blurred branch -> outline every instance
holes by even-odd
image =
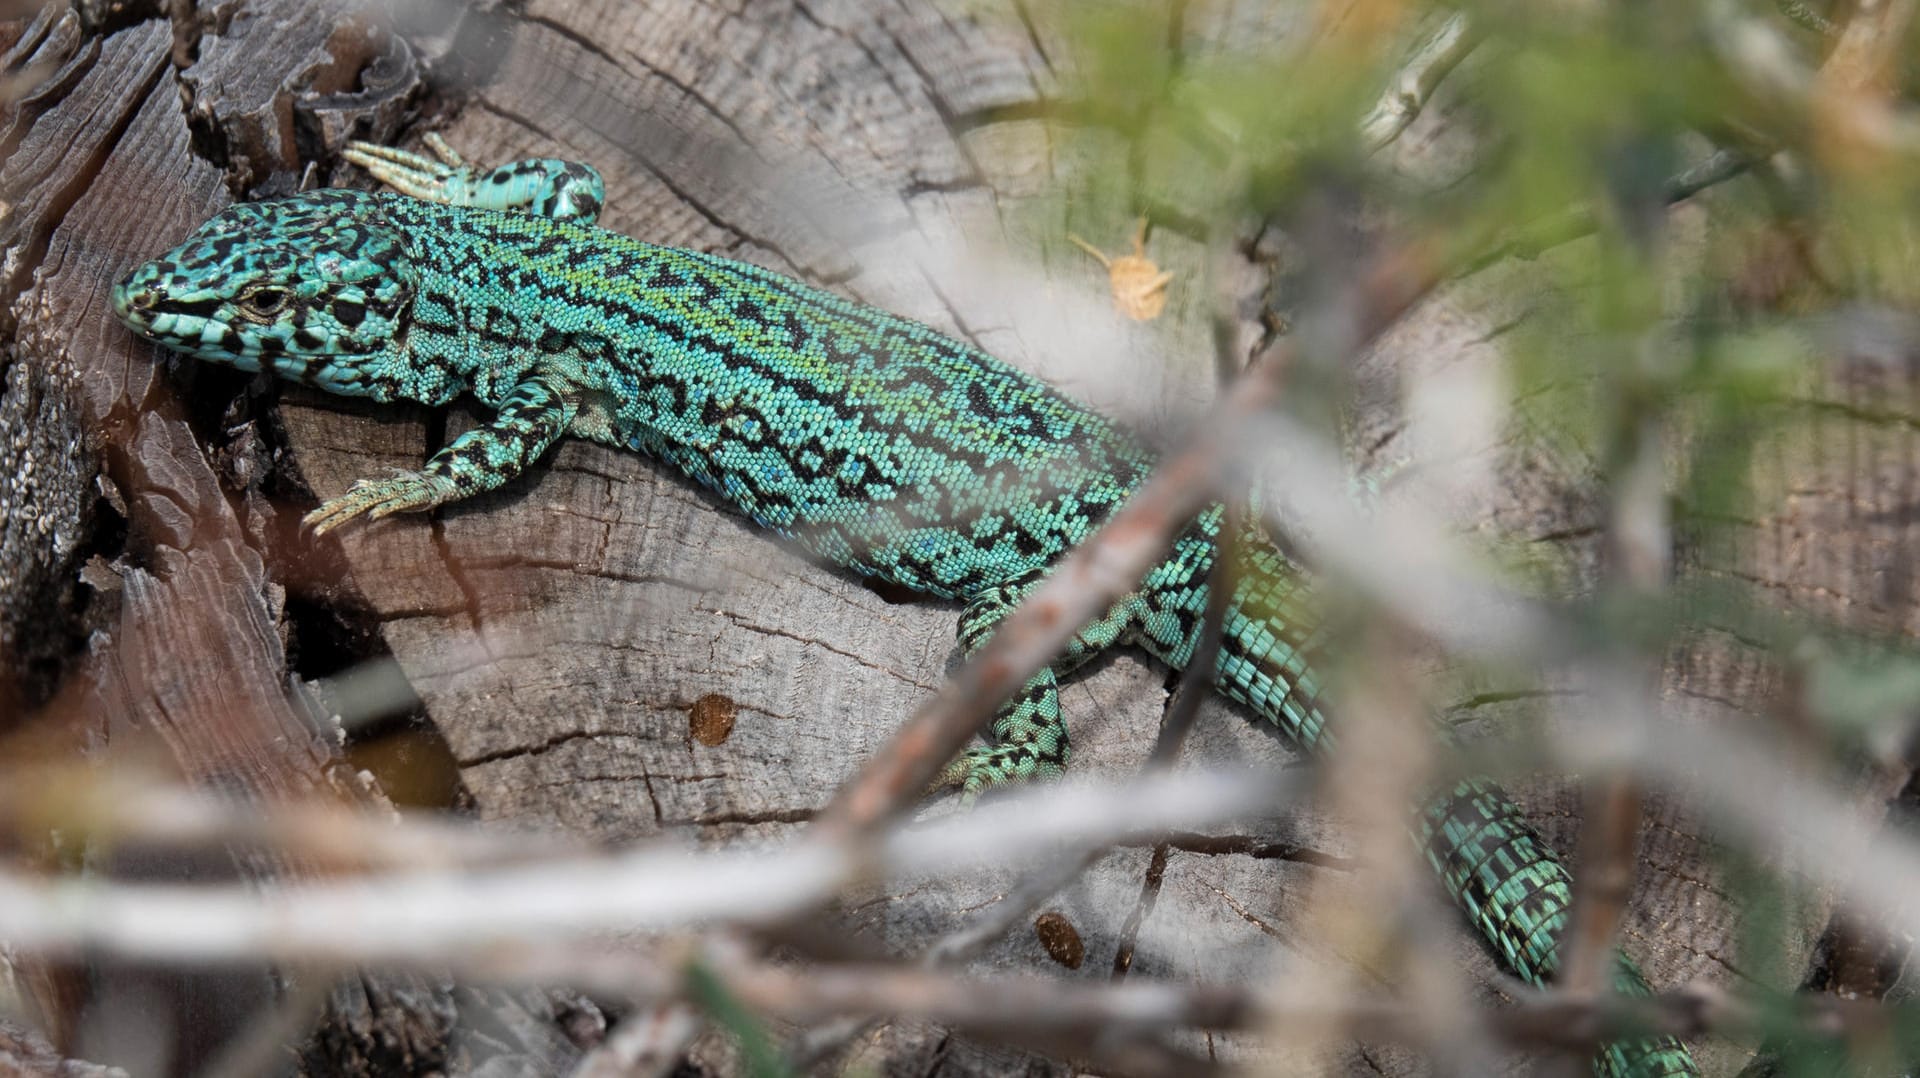
[[[1458,270],[1459,276],[1469,275],[1507,258],[1534,258],[1550,249],[1591,234],[1599,228],[1599,218],[1593,204],[1583,204],[1565,210],[1556,215],[1525,226],[1462,263]],[[1753,158],[1744,152],[1720,148],[1702,161],[1673,176],[1665,186],[1666,202],[1671,205],[1685,201],[1701,191],[1739,176],[1752,168]]]
[[[584,1055],[572,1071],[571,1078],[653,1078],[672,1074],[681,1062],[686,1047],[704,1027],[704,1021],[693,1008],[678,1002],[640,1011],[620,1021],[603,1042]]]
[[[1660,407],[1649,403],[1638,381],[1660,366],[1656,331],[1643,331],[1613,378],[1609,482],[1610,510],[1606,537],[1606,588],[1616,595],[1657,599],[1666,593],[1671,567],[1672,538],[1668,517],[1665,456],[1665,418]],[[1614,941],[1631,896],[1642,801],[1641,788],[1629,772],[1599,770],[1587,776],[1572,907],[1562,941],[1560,983],[1577,995],[1599,995],[1612,982]],[[1659,656],[1635,653],[1599,656],[1592,665],[1593,691],[1603,703],[1597,722],[1636,709],[1650,709],[1657,693]],[[1657,272],[1656,241],[1640,245],[1648,272]]]
[[[1790,43],[1759,21],[1741,18],[1728,3],[1716,3],[1715,33],[1710,34],[1731,69],[1744,78],[1749,90],[1808,113],[1837,114],[1831,120],[1858,135],[1867,145],[1905,155],[1920,153],[1920,116],[1897,112],[1882,98],[1864,92],[1881,79],[1913,13],[1912,0],[1873,0],[1856,6],[1854,17],[1838,30],[1821,18],[1825,33],[1839,33],[1840,41],[1817,73],[1799,66]],[[1465,263],[1460,273],[1471,274],[1508,257],[1532,258],[1552,248],[1593,233],[1599,225],[1594,206],[1584,204],[1528,226]],[[1682,202],[1703,190],[1745,173],[1768,152],[1760,148],[1723,148],[1669,180],[1665,193],[1669,204]],[[1782,11],[1793,8],[1814,15],[1796,0],[1782,0]]]
[[[1307,892],[1303,920],[1320,944],[1312,954],[1288,954],[1276,979],[1279,999],[1355,997],[1361,973],[1404,957],[1403,899],[1422,882],[1414,848],[1407,840],[1406,791],[1427,788],[1436,746],[1423,701],[1423,685],[1411,662],[1410,639],[1390,614],[1372,621],[1351,664],[1341,664],[1332,695],[1341,701],[1338,749],[1323,764],[1322,792],[1332,816],[1347,821],[1355,833],[1356,856],[1369,866],[1359,886],[1324,873],[1313,879]],[[1265,1073],[1312,1075],[1333,1071],[1333,1047],[1346,1040],[1371,1038],[1354,1024],[1365,1020],[1362,1014],[1341,1014],[1319,1023],[1298,1023],[1285,1007],[1274,1009],[1264,1030],[1271,1042],[1290,1045],[1285,1057],[1272,1060]],[[1436,1049],[1436,1057],[1459,1058],[1463,1052],[1449,1043],[1472,1023],[1434,1021],[1435,1011],[1460,996],[1454,992],[1423,1000],[1397,1035]]]
[[[965,976],[896,965],[852,964],[800,968],[771,964],[708,947],[694,957],[738,1002],[754,1011],[805,1025],[850,1012],[878,1012],[1003,1036],[1064,1038],[1125,1043],[1173,1029],[1273,1029],[1290,1041],[1308,1029],[1345,1028],[1362,1040],[1421,1041],[1426,1003],[1354,997],[1317,990],[1294,997],[1243,986],[1141,981],[1064,980],[1032,974]],[[1780,1018],[1807,1030],[1886,1029],[1915,1017],[1911,1007],[1810,996],[1770,999],[1698,985],[1647,999],[1612,995],[1582,998],[1562,990],[1535,990],[1508,984],[1516,1004],[1486,1012],[1486,1029],[1504,1042],[1588,1052],[1599,1043],[1652,1032],[1686,1037],[1711,1032],[1745,1033]],[[623,964],[629,997],[658,1000],[680,996],[684,979],[674,973],[627,959]]]
[[[1745,17],[1729,0],[1718,0],[1709,6],[1708,39],[1728,70],[1751,95],[1810,124],[1821,138],[1901,157],[1920,155],[1920,115],[1892,104],[1883,95],[1865,92],[1874,74],[1855,65],[1854,58],[1873,52],[1863,43],[1836,50],[1828,65],[1817,72],[1800,62],[1791,43],[1762,21]],[[1842,30],[1842,42],[1877,38],[1879,23],[1855,29],[1852,25]],[[1857,8],[1860,18],[1876,19],[1884,9],[1880,0]]]
[[[1915,13],[1915,0],[1854,0],[1850,17],[1841,29],[1830,53],[1820,66],[1819,79],[1826,91],[1849,95],[1866,94],[1886,97],[1889,76],[1898,61]]]
[[[867,872],[936,873],[1033,856],[1058,856],[1062,846],[1103,846],[1131,837],[1209,826],[1274,806],[1289,786],[1284,777],[1218,774],[1152,776],[1128,787],[1100,789],[1060,784],[909,833],[889,835],[858,858],[844,845],[808,839],[778,850],[696,852],[657,847],[468,872],[425,869],[269,891],[226,885],[189,887],[38,878],[0,871],[0,916],[8,944],[19,952],[71,954],[90,948],[151,959],[214,963],[264,956],[283,961],[328,964],[441,963],[456,967],[492,960],[494,975],[508,974],[541,943],[602,931],[665,930],[726,921],[765,923],[819,907]],[[361,816],[341,815],[343,833],[370,837],[377,832]]]
[[[1563,962],[1559,982],[1575,996],[1598,996],[1611,984],[1614,943],[1631,895],[1636,865],[1635,854],[1643,803],[1639,786],[1629,775],[1615,774],[1596,778],[1588,782],[1583,805],[1580,844],[1574,877],[1574,899],[1562,945]]]
[[[42,763],[0,772],[0,828],[28,835],[56,830],[70,838],[83,838],[101,850],[127,845],[179,849],[229,846],[250,850],[268,850],[305,861],[321,872],[422,871],[466,869],[494,865],[533,864],[590,857],[604,848],[571,835],[517,832],[503,827],[478,828],[429,814],[384,815],[324,802],[290,802],[264,812],[241,811],[233,803],[175,786],[118,777],[102,777],[95,770]]]
[[[689,955],[745,1008],[805,1025],[846,1013],[883,1013],[1007,1037],[1118,1043],[1147,1040],[1170,1029],[1272,1029],[1289,1043],[1309,1029],[1344,1028],[1360,1039],[1419,1043],[1426,1035],[1425,1002],[1364,998],[1316,989],[1294,996],[1245,986],[1142,981],[1065,980],[1032,974],[966,976],[899,965],[861,964],[791,967],[748,958],[738,948],[705,948]],[[1806,1030],[1888,1029],[1915,1018],[1913,1007],[1806,995],[1784,999],[1732,993],[1703,984],[1645,999],[1605,993],[1595,998],[1506,984],[1516,1004],[1485,1012],[1486,1030],[1507,1043],[1589,1051],[1600,1043],[1648,1033],[1692,1036],[1712,1032],[1746,1033],[1781,1019]],[[618,955],[599,980],[610,989],[623,983],[627,997],[654,1001],[681,997],[685,979],[671,968]]]
[[[1920,891],[1920,845],[1889,833],[1874,841],[1851,805],[1773,750],[1711,730],[1697,729],[1638,696],[1632,707],[1554,736],[1548,766],[1571,772],[1622,770],[1704,804],[1754,849],[1785,851],[1805,873],[1825,885],[1856,895],[1891,926],[1920,938],[1920,909],[1905,898]],[[1327,448],[1289,419],[1276,415],[1265,422],[1272,455],[1269,522],[1305,550],[1322,574],[1343,581],[1389,613],[1418,627],[1458,654],[1516,661],[1581,658],[1580,634],[1543,604],[1505,592],[1485,581],[1440,524],[1401,505],[1382,507],[1379,519],[1365,519],[1351,506]],[[1534,770],[1544,762],[1535,756],[1501,765],[1478,747],[1458,761],[1461,775]]]
[[[1832,21],[1802,0],[1776,0],[1776,7],[1786,18],[1805,29],[1824,36],[1832,36],[1838,31]]]
[[[1806,881],[1852,897],[1892,930],[1920,939],[1920,908],[1910,898],[1920,892],[1920,841],[1881,828],[1839,793],[1778,750],[1650,706],[1550,736],[1546,765],[1575,771],[1594,768],[1629,769],[1649,784],[1660,786],[1703,806],[1731,839],[1790,864]],[[1482,759],[1471,765],[1482,769],[1489,761]]]
[[[1388,87],[1360,125],[1363,148],[1369,153],[1376,152],[1396,140],[1419,115],[1435,90],[1450,72],[1481,43],[1483,35],[1464,13],[1456,12],[1447,18],[1437,30],[1418,46],[1409,60],[1394,76]]]
[[[1497,584],[1442,521],[1416,507],[1413,499],[1395,499],[1366,515],[1353,504],[1339,456],[1325,440],[1292,418],[1277,414],[1264,419],[1259,439],[1264,523],[1305,555],[1318,573],[1354,589],[1385,616],[1418,630],[1457,654],[1527,660],[1572,656],[1580,652],[1576,634],[1544,604]]]

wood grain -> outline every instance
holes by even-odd
[[[22,466],[0,481],[0,712],[38,707],[82,726],[89,756],[147,742],[181,774],[244,798],[372,797],[345,768],[336,732],[304,684],[356,660],[395,662],[460,772],[459,806],[482,817],[626,840],[673,830],[710,842],[776,842],[807,821],[956,661],[953,606],[899,602],[786,549],[649,460],[571,441],[519,482],[440,513],[351,528],[317,548],[290,527],[301,510],[387,468],[413,466],[478,418],[358,404],[164,360],[111,322],[105,290],[124,267],[171,244],[238,192],[285,191],[344,138],[409,136],[431,122],[473,160],[580,157],[608,175],[608,227],[791,272],[966,337],[1164,438],[1211,393],[1208,354],[1195,239],[1156,230],[1155,261],[1178,272],[1164,326],[1060,334],[968,273],[970,252],[987,251],[988,279],[1046,259],[1031,306],[1105,312],[1101,271],[1066,245],[1068,231],[1114,247],[1132,216],[1049,201],[1099,131],[1041,115],[1072,63],[1063,29],[1019,4],[533,0],[515,13],[483,4],[395,32],[318,1],[268,0],[178,16],[134,9],[114,28],[55,13],[17,23],[4,71],[33,79],[4,115],[0,433]],[[1851,362],[1779,408],[1792,422],[1758,465],[1767,495],[1737,542],[1683,552],[1685,568],[1851,624],[1909,638],[1916,629],[1914,379],[1906,366]],[[1297,911],[1309,881],[1350,879],[1350,837],[1338,820],[1307,812],[1249,836],[1218,836],[1171,851],[1159,897],[1140,928],[1132,977],[1255,980],[1319,945]],[[572,1003],[426,983],[344,985],[301,1060],[311,1074],[507,1061],[551,1072],[573,1057]],[[1465,443],[1449,517],[1468,533],[1531,549],[1569,591],[1590,585],[1596,561],[1595,465],[1548,430],[1517,425]],[[1343,426],[1356,458],[1376,471],[1433,452],[1407,401],[1418,388],[1499,377],[1500,329],[1517,317],[1510,277],[1452,288],[1394,332],[1360,367],[1361,402]],[[1656,984],[1744,981],[1729,885],[1708,831],[1683,804],[1650,805],[1625,938]],[[1143,764],[1168,695],[1166,673],[1133,654],[1099,661],[1065,689],[1078,769],[1120,776]],[[1145,849],[1108,854],[1049,907],[1091,959],[1069,971],[1028,931],[1000,941],[980,964],[1104,978],[1148,867]],[[1736,640],[1706,637],[1669,656],[1663,693],[1691,722],[1752,723],[1779,695],[1778,672]],[[843,924],[894,953],[913,954],[1009,886],[1010,873],[963,880],[895,880],[839,913]],[[887,1071],[1064,1072],[1068,1066],[898,1024],[873,1034],[854,1057]],[[1192,761],[1288,765],[1294,754],[1235,708],[1211,702],[1189,744]],[[1189,49],[1298,33],[1298,19],[1200,2],[1183,6]],[[1419,120],[1396,167],[1457,175],[1461,141],[1442,103]],[[1466,731],[1541,720],[1539,703],[1468,683],[1446,713]],[[1559,849],[1575,848],[1579,792],[1569,782],[1539,781],[1518,793]],[[1806,971],[1831,903],[1817,894],[1797,909],[1780,942],[1782,969]],[[182,1018],[170,1059],[202,1059],[249,1011]],[[1341,1062],[1349,1073],[1413,1074],[1424,1064],[1401,1048],[1354,1046]],[[43,997],[63,1036],[85,1032],[89,984]],[[1487,999],[1498,995],[1487,952],[1461,927],[1448,942]],[[697,737],[696,711],[715,696],[728,700],[728,733]],[[1247,1055],[1244,1041],[1184,1036],[1181,1047],[1231,1061]],[[1700,1057],[1715,1072],[1739,1066],[1746,1049],[1709,1043]],[[1863,818],[1909,776],[1862,781]],[[1251,295],[1267,291],[1272,265],[1241,265]],[[724,1071],[730,1049],[714,1036],[695,1059]],[[1145,364],[1099,344],[1111,339],[1157,357]],[[493,1041],[465,1035],[486,1014]],[[346,641],[322,661],[315,638]]]

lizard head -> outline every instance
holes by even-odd
[[[176,249],[131,271],[112,291],[111,302],[118,318],[136,333],[176,351],[250,372],[267,369],[284,377],[350,395],[387,396],[382,376],[405,334],[414,288],[397,230],[386,223],[374,194],[326,189],[276,201],[233,205],[209,220]]]

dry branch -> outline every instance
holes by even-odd
[[[1483,36],[1464,13],[1455,12],[1417,47],[1408,61],[1395,75],[1387,88],[1360,125],[1362,143],[1369,152],[1375,152],[1393,142],[1412,124],[1445,77],[1480,44]]]

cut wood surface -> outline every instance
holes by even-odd
[[[649,459],[570,439],[518,482],[437,513],[350,526],[318,543],[297,533],[298,515],[359,479],[417,465],[480,413],[372,406],[169,359],[121,330],[105,304],[111,282],[238,196],[294,190],[312,161],[325,182],[364,184],[334,156],[349,135],[416,147],[429,128],[481,163],[545,155],[593,162],[608,178],[607,227],[655,242],[717,252],[807,279],[966,338],[1165,440],[1212,395],[1202,244],[1157,226],[1149,248],[1176,276],[1165,321],[1131,328],[1108,308],[1103,270],[1068,243],[1070,231],[1117,251],[1133,227],[1126,208],[1069,206],[1057,198],[1091,132],[1046,116],[1074,53],[1040,14],[1021,4],[532,0],[521,8],[434,9],[432,25],[386,27],[324,0],[261,0],[164,16],[160,4],[120,6],[104,22],[58,7],[11,24],[0,228],[7,348],[0,360],[0,434],[13,453],[0,478],[0,708],[65,716],[77,752],[154,754],[194,781],[265,801],[315,792],[363,802],[434,787],[437,743],[458,770],[451,802],[483,819],[629,841],[671,830],[711,843],[775,843],[793,835],[935,687],[957,658],[953,604],[909,602],[807,560]],[[1787,433],[1760,467],[1776,492],[1731,548],[1682,552],[1685,569],[1862,627],[1910,636],[1920,624],[1913,563],[1920,504],[1913,382],[1902,370],[1855,363],[1804,399],[1778,402]],[[1343,822],[1309,809],[1240,843],[1189,841],[1172,850],[1158,895],[1128,940],[1150,853],[1114,850],[1048,906],[1085,944],[1079,969],[1062,968],[1034,930],[1007,936],[979,964],[1102,980],[1123,944],[1135,949],[1131,977],[1254,980],[1323,946],[1298,915],[1308,886],[1352,876]],[[308,1073],[563,1072],[602,1026],[584,1000],[371,980],[340,989],[301,1058]],[[1512,290],[1476,277],[1434,298],[1368,356],[1346,438],[1366,469],[1433,463],[1434,433],[1408,424],[1404,387],[1493,387]],[[1588,495],[1595,464],[1524,422],[1465,446],[1451,519],[1466,532],[1532,550],[1572,590],[1590,583],[1601,514]],[[1736,908],[1715,843],[1697,816],[1663,798],[1647,812],[1625,942],[1655,985],[1738,984]],[[254,1014],[227,983],[161,1047],[97,1039],[119,996],[109,972],[20,968],[12,974],[81,1057],[112,1065],[205,1060]],[[1064,688],[1077,770],[1121,776],[1145,762],[1171,688],[1166,670],[1126,653],[1094,664]],[[838,917],[892,954],[913,955],[1011,885],[1008,874],[891,882]],[[1702,723],[1755,723],[1779,691],[1765,662],[1733,637],[1704,640],[1669,657],[1662,692],[1677,712]],[[917,1024],[882,1026],[854,1051],[887,1073],[1068,1070]],[[1240,709],[1209,701],[1184,759],[1286,766],[1293,750]],[[1285,10],[1261,24],[1227,4],[1184,4],[1189,49],[1294,32]],[[1542,831],[1565,853],[1578,838],[1578,788],[1544,779],[1516,791]],[[1532,720],[1540,704],[1489,684],[1446,709],[1467,730]],[[1791,916],[1779,969],[1811,977],[1831,911],[1819,896]],[[1404,137],[1396,168],[1445,171],[1455,138],[1440,107]],[[404,676],[404,690],[336,725],[346,671],[388,668]],[[1425,1063],[1395,1045],[1347,1048],[1345,1072],[1413,1074]],[[1450,947],[1492,998],[1493,960],[1462,922]],[[1909,778],[1901,773],[1862,778],[1863,827]],[[1714,1041],[1695,1046],[1710,1073],[1738,1070],[1749,1048]],[[1183,1048],[1234,1061],[1249,1041],[1191,1037]],[[727,1042],[714,1034],[695,1047],[699,1065],[729,1069]],[[1258,297],[1274,267],[1250,261],[1235,268]],[[285,994],[285,973],[257,970],[255,995]],[[243,864],[222,872],[299,873],[300,866]]]

